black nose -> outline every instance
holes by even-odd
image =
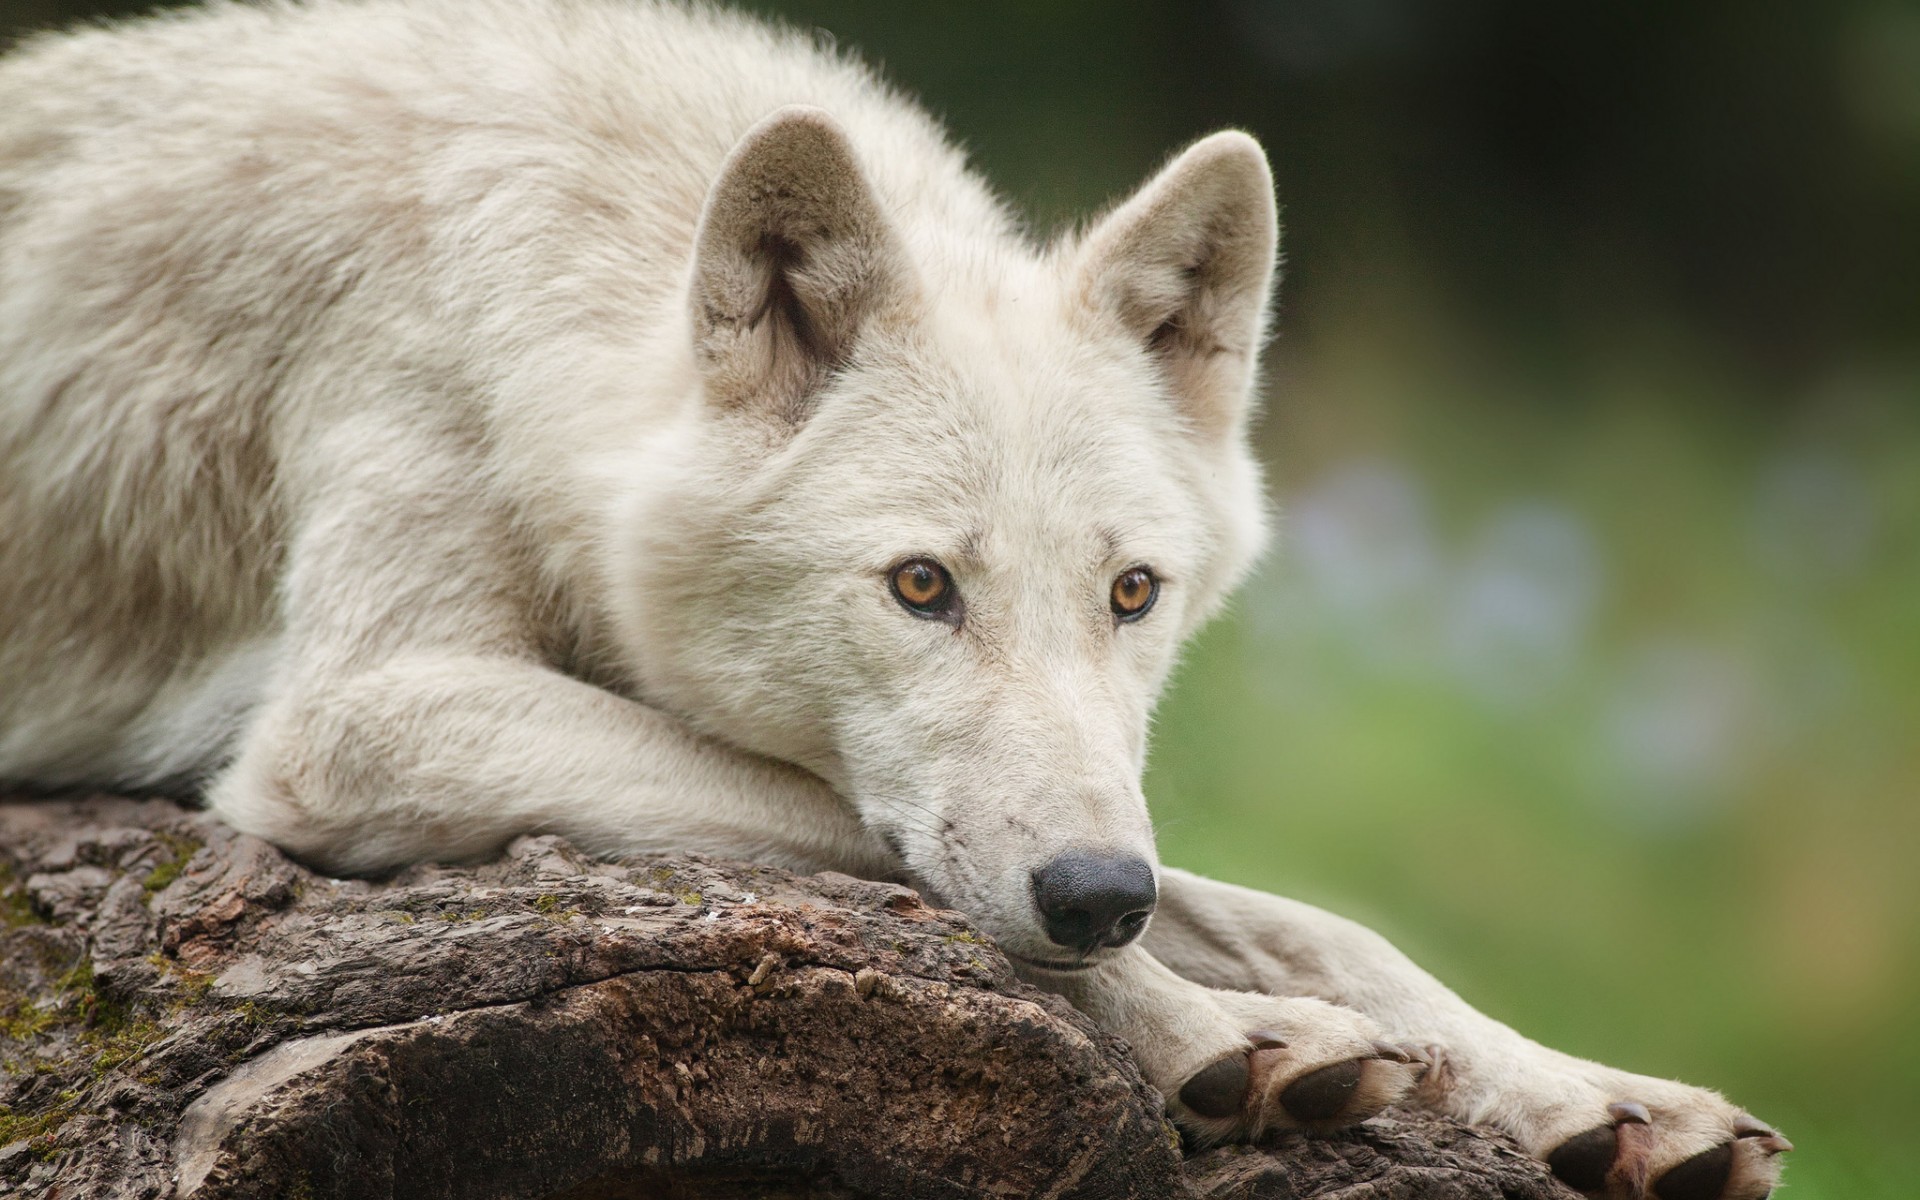
[[[1134,855],[1107,855],[1071,849],[1060,854],[1033,875],[1034,896],[1048,936],[1055,943],[1084,953],[1100,946],[1121,947],[1140,935],[1155,905],[1158,896],[1153,872],[1146,860]]]

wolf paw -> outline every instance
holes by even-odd
[[[1440,1049],[1429,1051],[1435,1067],[1424,1081],[1417,1099],[1463,1119],[1503,1127],[1572,1189],[1607,1200],[1765,1200],[1782,1174],[1781,1154],[1793,1148],[1784,1136],[1712,1091],[1675,1082],[1621,1072],[1531,1045],[1519,1052],[1459,1059]]]
[[[1294,1001],[1284,1003],[1290,1012],[1264,1014],[1274,1019],[1244,1033],[1246,1045],[1202,1066],[1175,1089],[1169,1106],[1178,1124],[1202,1144],[1248,1139],[1274,1129],[1330,1130],[1367,1119],[1407,1093],[1427,1070],[1427,1059],[1417,1050],[1373,1038],[1363,1017],[1331,1005]]]
[[[1665,1092],[1664,1101],[1618,1100],[1606,1105],[1607,1120],[1567,1137],[1543,1156],[1555,1175],[1574,1189],[1613,1200],[1765,1200],[1782,1172],[1778,1155],[1793,1148],[1786,1138],[1760,1121],[1732,1107],[1715,1094],[1664,1083],[1659,1088],[1629,1090]]]

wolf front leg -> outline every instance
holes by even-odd
[[[428,859],[453,860],[489,855],[517,834],[560,833],[590,852],[609,854],[697,850],[809,871],[831,869],[872,878],[898,870],[890,853],[823,782],[798,768],[749,755],[696,734],[670,716],[531,662],[501,657],[415,651],[351,674],[307,679],[272,706],[249,733],[241,754],[210,791],[211,806],[223,819],[331,871],[368,872]]]
[[[1426,1066],[1414,1051],[1380,1040],[1376,1024],[1358,1012],[1326,1001],[1211,989],[1183,978],[1140,948],[1131,946],[1110,960],[1069,973],[1017,966],[1031,983],[1063,995],[1107,1030],[1127,1039],[1146,1078],[1168,1098],[1168,1108],[1182,1128],[1202,1143],[1251,1138],[1273,1129],[1332,1129],[1364,1120],[1407,1093]]]
[[[1311,997],[1350,1006],[1376,1021],[1387,1036],[1428,1047],[1435,1064],[1413,1097],[1458,1119],[1503,1128],[1575,1189],[1620,1200],[1650,1195],[1666,1200],[1761,1200],[1780,1175],[1779,1153],[1792,1147],[1782,1136],[1711,1091],[1607,1068],[1539,1045],[1468,1005],[1377,934],[1354,923],[1298,902],[1165,868],[1158,910],[1143,944],[1182,977],[1207,986]]]
[[[209,788],[209,804],[220,817],[327,870],[368,873],[420,861],[483,858],[520,834],[554,832],[597,854],[692,851],[741,857],[805,871],[832,869],[875,878],[898,869],[891,853],[824,782],[799,768],[754,756],[696,732],[666,712],[567,674],[553,665],[580,634],[568,601],[550,590],[563,571],[557,531],[575,528],[552,512],[510,507],[500,498],[500,468],[442,427],[471,402],[468,397],[418,397],[392,390],[374,364],[359,411],[314,418],[298,459],[282,466],[287,503],[303,514],[291,526],[276,615],[282,625],[272,676],[239,738],[236,756]]]

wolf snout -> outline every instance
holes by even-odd
[[[1157,902],[1157,886],[1151,865],[1138,855],[1098,853],[1072,849],[1057,856],[1033,874],[1034,898],[1050,941],[1084,954],[1100,947],[1120,947],[1135,939],[1144,928]]]

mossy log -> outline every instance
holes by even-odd
[[[413,869],[385,882],[331,879],[306,870],[263,843],[168,802],[102,798],[0,803],[0,1196],[206,1200],[362,1198],[891,1197],[1571,1197],[1497,1136],[1413,1113],[1393,1113],[1345,1134],[1187,1155],[1124,1048],[1060,1000],[1019,983],[1000,954],[960,914],[928,908],[912,890],[829,874],[810,877],[696,857],[594,861],[553,837],[526,838],[483,867]]]

